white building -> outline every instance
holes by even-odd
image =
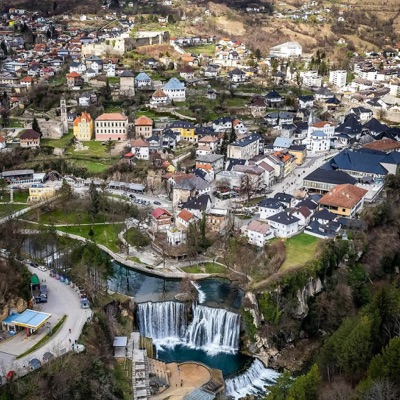
[[[248,160],[259,154],[259,146],[260,136],[257,134],[253,134],[238,140],[228,145],[227,150],[227,154],[228,158],[241,159]]]
[[[149,143],[140,138],[139,139],[133,140],[131,142],[131,151],[135,156],[138,159],[145,160],[149,160],[150,147]]]
[[[307,137],[307,138],[303,140],[303,144],[307,146],[307,151],[309,151],[313,153],[325,152],[329,150],[331,142],[327,135],[323,132],[318,130],[313,132]]]
[[[277,214],[271,216],[267,218],[267,220],[273,230],[276,237],[288,238],[296,235],[299,231],[299,220],[298,218],[283,211]]]
[[[269,217],[284,211],[284,208],[282,204],[278,201],[275,199],[267,198],[263,200],[258,204],[258,211],[260,215],[260,219],[265,220]]]
[[[286,42],[282,44],[275,46],[271,48],[269,53],[272,57],[273,56],[284,58],[297,57],[302,55],[302,47],[298,42],[292,41],[290,42]]]
[[[329,82],[338,88],[341,88],[346,86],[347,80],[347,71],[345,70],[334,70],[329,72]]]
[[[270,238],[271,240],[274,236],[273,232],[268,223],[262,221],[254,220],[249,223],[247,229],[247,233],[248,243],[255,245],[259,247],[263,247]]]
[[[172,100],[177,101],[185,101],[186,95],[186,89],[184,83],[180,82],[177,78],[173,77],[165,84],[163,88],[163,92]]]
[[[313,71],[301,71],[300,74],[301,79],[304,86],[313,87],[321,87],[322,85],[322,78],[319,74],[318,76],[318,71],[317,71],[311,70]]]

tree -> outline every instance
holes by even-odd
[[[257,175],[246,173],[243,179],[241,191],[247,196],[247,201],[251,201],[250,200],[253,196],[260,188],[259,176]]]
[[[321,379],[318,366],[314,364],[308,373],[299,377],[295,381],[291,386],[288,393],[287,400],[313,400],[317,398],[317,393]]]
[[[371,387],[365,394],[363,398],[365,400],[395,400],[399,398],[398,395],[399,394],[395,387],[393,383],[387,380],[378,380],[374,381]],[[398,375],[397,378],[398,380]]]
[[[1,42],[0,46],[3,51],[5,57],[7,57],[8,53],[8,49],[6,44],[4,40],[2,41]]]
[[[261,58],[261,53],[260,49],[257,48],[255,51],[255,56],[257,60],[260,60]]]
[[[36,118],[36,116],[33,120],[32,125],[32,129],[37,132],[41,134],[42,136],[42,133],[38,122]]]
[[[70,184],[64,179],[63,179],[61,188],[60,188],[58,192],[64,202],[66,202],[70,201],[73,197],[73,190]]]
[[[98,214],[99,210],[100,203],[99,194],[97,190],[96,186],[93,181],[90,183],[89,190],[89,194],[90,202],[89,209],[89,213],[92,217],[94,220],[94,216]]]
[[[114,143],[110,138],[106,143],[106,151],[109,155],[111,161],[111,152],[112,150],[115,146],[114,147]]]

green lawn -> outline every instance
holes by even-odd
[[[88,173],[92,174],[96,174],[101,173],[108,169],[112,164],[113,163],[108,163],[106,164],[102,162],[93,161],[89,160],[80,159],[78,160],[71,160],[77,168],[78,167],[83,167],[87,169]]]
[[[106,145],[102,145],[102,141],[98,141],[92,140],[91,141],[83,142],[83,146],[88,147],[88,150],[85,150],[75,151],[71,154],[77,156],[82,155],[86,155],[104,157],[109,157],[109,156],[106,150]]]
[[[9,119],[8,124],[7,122],[7,127],[10,128],[23,128],[25,127],[24,122],[16,119]]]
[[[107,221],[107,216],[99,214],[96,215],[93,221],[90,216],[86,211],[79,210],[78,212],[74,210],[74,211],[65,212],[65,210],[57,209],[50,212],[40,214],[39,221],[36,220],[36,212],[32,212],[28,214],[28,219],[37,222],[44,224],[56,224],[54,225],[62,224],[91,224],[92,222],[97,223],[102,223]]]
[[[317,251],[320,240],[318,238],[303,233],[289,239],[285,242],[286,246],[286,257],[284,262],[280,268],[280,272],[294,267],[303,265],[307,262],[314,258]]]
[[[93,232],[94,234],[91,238],[89,235],[90,230],[90,226],[82,226],[60,227],[56,229],[64,232],[81,236],[87,239],[92,240],[100,244],[105,246],[109,249],[114,252],[119,252],[120,250],[118,244],[119,240],[118,238],[118,234],[121,230],[124,224],[109,224],[107,225],[93,225]]]
[[[13,197],[13,201],[17,203],[26,203],[29,196],[29,192],[28,191],[24,191],[14,190]],[[10,192],[6,192],[0,195],[0,201],[3,202],[9,202],[10,200]]]
[[[4,217],[13,213],[14,212],[21,210],[27,207],[27,205],[21,204],[0,204],[0,218]]]
[[[119,84],[120,82],[120,78],[118,77],[108,77],[107,80],[109,83],[110,84]]]
[[[188,53],[192,53],[197,55],[202,54],[212,55],[212,57],[215,53],[216,45],[214,44],[209,44],[207,45],[202,45],[190,47],[186,47],[185,50],[187,50]]]
[[[219,264],[210,262],[200,264],[196,265],[182,268],[185,272],[190,273],[200,273],[219,274],[223,274],[227,272],[226,268],[223,266]]]
[[[42,139],[41,142],[41,146],[46,146],[58,148],[64,148],[64,149],[68,147],[69,143],[73,137],[73,132],[71,129],[70,131],[59,139]]]

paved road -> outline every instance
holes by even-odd
[[[26,335],[22,332],[10,339],[0,344],[0,370],[2,375],[11,369],[16,370],[20,376],[27,372],[26,366],[31,358],[37,358],[42,361],[43,354],[48,351],[52,352],[55,356],[60,355],[71,349],[70,339],[72,343],[79,338],[84,324],[91,315],[91,310],[85,310],[80,308],[80,299],[77,291],[53,278],[50,277],[48,271],[44,272],[34,268],[29,268],[32,273],[36,273],[40,280],[45,280],[48,287],[48,291],[49,299],[48,303],[35,305],[33,309],[53,314],[49,321],[53,327],[63,315],[67,315],[67,318],[58,332],[42,347],[21,359],[17,360],[15,356],[24,352],[29,349],[46,334],[46,326],[40,328],[38,334],[26,338]]]

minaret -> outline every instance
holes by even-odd
[[[61,97],[60,101],[60,105],[62,129],[62,133],[64,134],[68,133],[68,125],[67,112],[66,101],[64,97]]]

